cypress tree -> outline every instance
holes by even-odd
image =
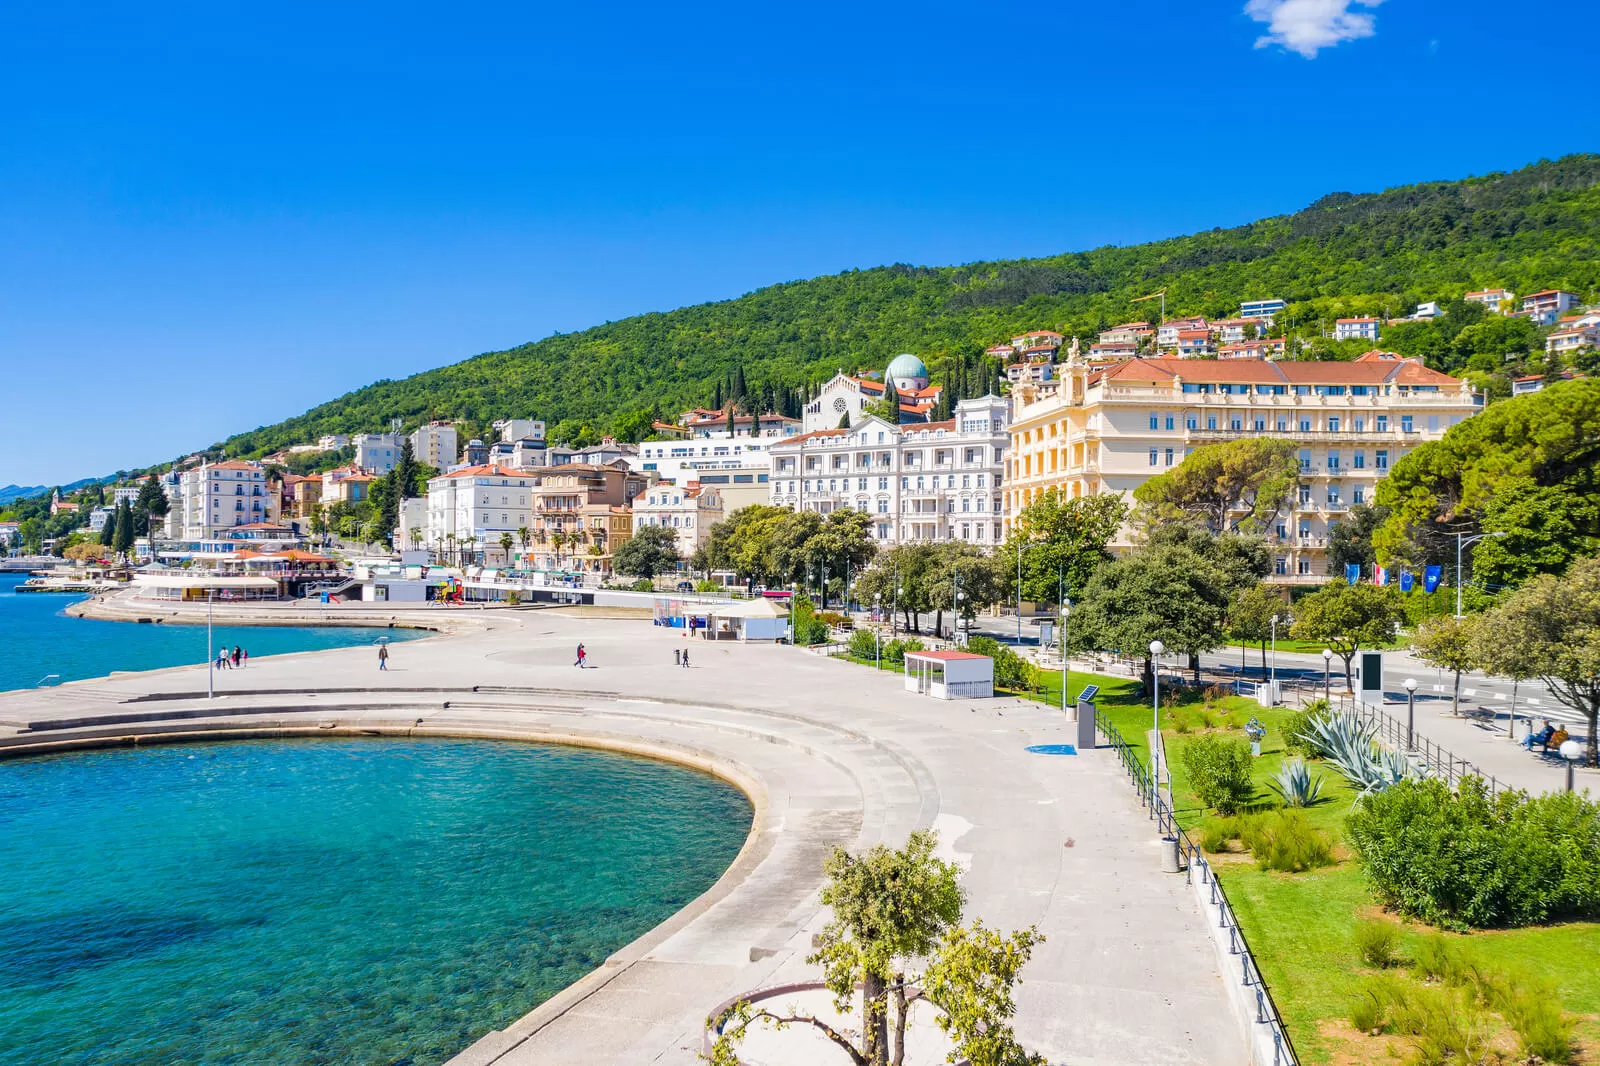
[[[715,384],[714,398],[712,405],[712,410],[720,410],[723,408],[722,389],[722,383],[720,379]]]
[[[734,436],[736,431],[735,412],[735,407],[730,396],[730,401],[727,406],[726,426],[726,430],[730,438]]]
[[[753,438],[760,436],[761,429],[759,407],[752,409],[752,417],[750,431],[750,436]]]
[[[885,380],[882,398],[885,419],[898,425],[899,419],[899,399],[897,390],[892,380]]]
[[[115,518],[115,526],[112,545],[114,550],[121,556],[126,557],[133,547],[134,539],[134,533],[131,509],[128,503],[125,499],[118,505]]]

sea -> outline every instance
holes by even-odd
[[[85,598],[81,595],[15,592],[27,575],[0,574],[0,690],[31,688],[40,684],[105,676],[111,672],[204,664],[207,660],[207,633],[204,625],[144,624],[76,618],[65,614],[65,608]],[[417,630],[358,627],[289,627],[213,626],[212,639],[216,648],[240,646],[254,659],[267,655],[373,644],[380,639],[398,641],[427,635]]]
[[[687,904],[716,881],[736,856],[751,825],[752,810],[744,794],[708,774],[652,760],[588,750],[492,741],[330,738],[231,742],[90,751],[0,762],[0,1063],[93,1066],[306,1066],[430,1066],[444,1062],[490,1030],[504,1027]]]

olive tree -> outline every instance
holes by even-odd
[[[1454,679],[1452,713],[1458,716],[1462,673],[1475,667],[1478,661],[1474,651],[1474,636],[1480,620],[1471,617],[1459,619],[1452,616],[1436,616],[1425,621],[1419,626],[1413,638],[1412,649],[1418,659],[1442,669],[1453,671]]]
[[[1348,693],[1353,691],[1351,663],[1360,648],[1384,644],[1391,640],[1403,615],[1389,589],[1371,585],[1328,584],[1295,603],[1295,620],[1290,631],[1293,638],[1323,643],[1342,659]]]

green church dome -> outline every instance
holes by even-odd
[[[890,363],[885,373],[885,380],[896,380],[908,378],[917,378],[927,381],[930,376],[928,369],[921,359],[911,353],[904,353],[895,357]]]

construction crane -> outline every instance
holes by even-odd
[[[1129,302],[1142,302],[1159,298],[1161,302],[1161,316],[1160,320],[1163,325],[1165,321],[1165,288],[1155,293],[1142,297],[1133,299]]]

